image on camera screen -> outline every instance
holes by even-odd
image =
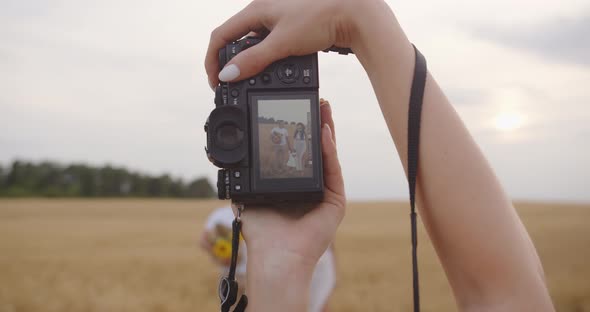
[[[286,99],[274,100],[258,100],[258,139],[260,174],[260,179],[295,178],[311,178],[313,174],[312,151],[311,104],[309,99]]]

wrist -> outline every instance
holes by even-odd
[[[309,289],[311,279],[315,265],[304,260],[300,256],[285,249],[281,249],[270,251],[258,252],[248,249],[247,278],[247,292],[249,300],[249,310],[258,312],[275,311],[295,312],[296,311],[306,311],[309,298]]]
[[[413,50],[409,41],[388,4],[382,0],[349,0],[352,4],[348,6],[349,13],[351,17],[351,23],[353,29],[350,42],[350,46],[365,69],[370,74],[371,70],[382,67],[384,62],[390,62],[400,59],[404,60],[413,55]]]

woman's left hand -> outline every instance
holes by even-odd
[[[344,216],[346,200],[341,168],[338,160],[334,132],[334,126],[330,104],[322,99],[320,108],[322,124],[321,137],[325,193],[323,201],[319,203],[310,211],[301,217],[288,216],[272,209],[246,209],[242,215],[243,225],[242,231],[248,248],[248,282],[247,287],[251,303],[249,309],[256,311],[267,311],[276,302],[275,310],[288,311],[287,306],[294,307],[302,304],[305,306],[307,301],[301,296],[307,296],[310,279],[317,261],[333,241],[337,228]]]

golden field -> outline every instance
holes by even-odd
[[[25,311],[49,311],[70,312],[93,311],[219,311],[216,293],[217,271],[206,255],[198,249],[198,237],[207,214],[222,203],[216,201],[148,200],[41,200],[0,200],[0,312]],[[402,203],[351,203],[337,237],[336,244],[338,284],[330,305],[332,311],[411,311],[411,287],[408,206]],[[540,204],[517,204],[518,210],[531,234],[544,264],[548,283],[557,311],[590,311],[590,205]],[[425,234],[422,229],[419,246],[423,311],[457,311],[442,269]]]

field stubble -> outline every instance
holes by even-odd
[[[205,255],[197,248],[198,236],[208,213],[221,203],[215,201],[136,200],[0,200],[0,312],[25,311],[58,311],[63,312],[98,311],[217,311],[218,307],[216,292],[217,270]],[[336,240],[338,283],[330,304],[331,311],[411,311],[411,285],[408,205],[401,203],[351,203]],[[558,311],[590,311],[590,226],[590,206],[551,204],[518,204],[518,210],[536,245],[543,262],[549,287]],[[419,248],[423,311],[456,311],[450,289],[430,243],[421,227]]]

